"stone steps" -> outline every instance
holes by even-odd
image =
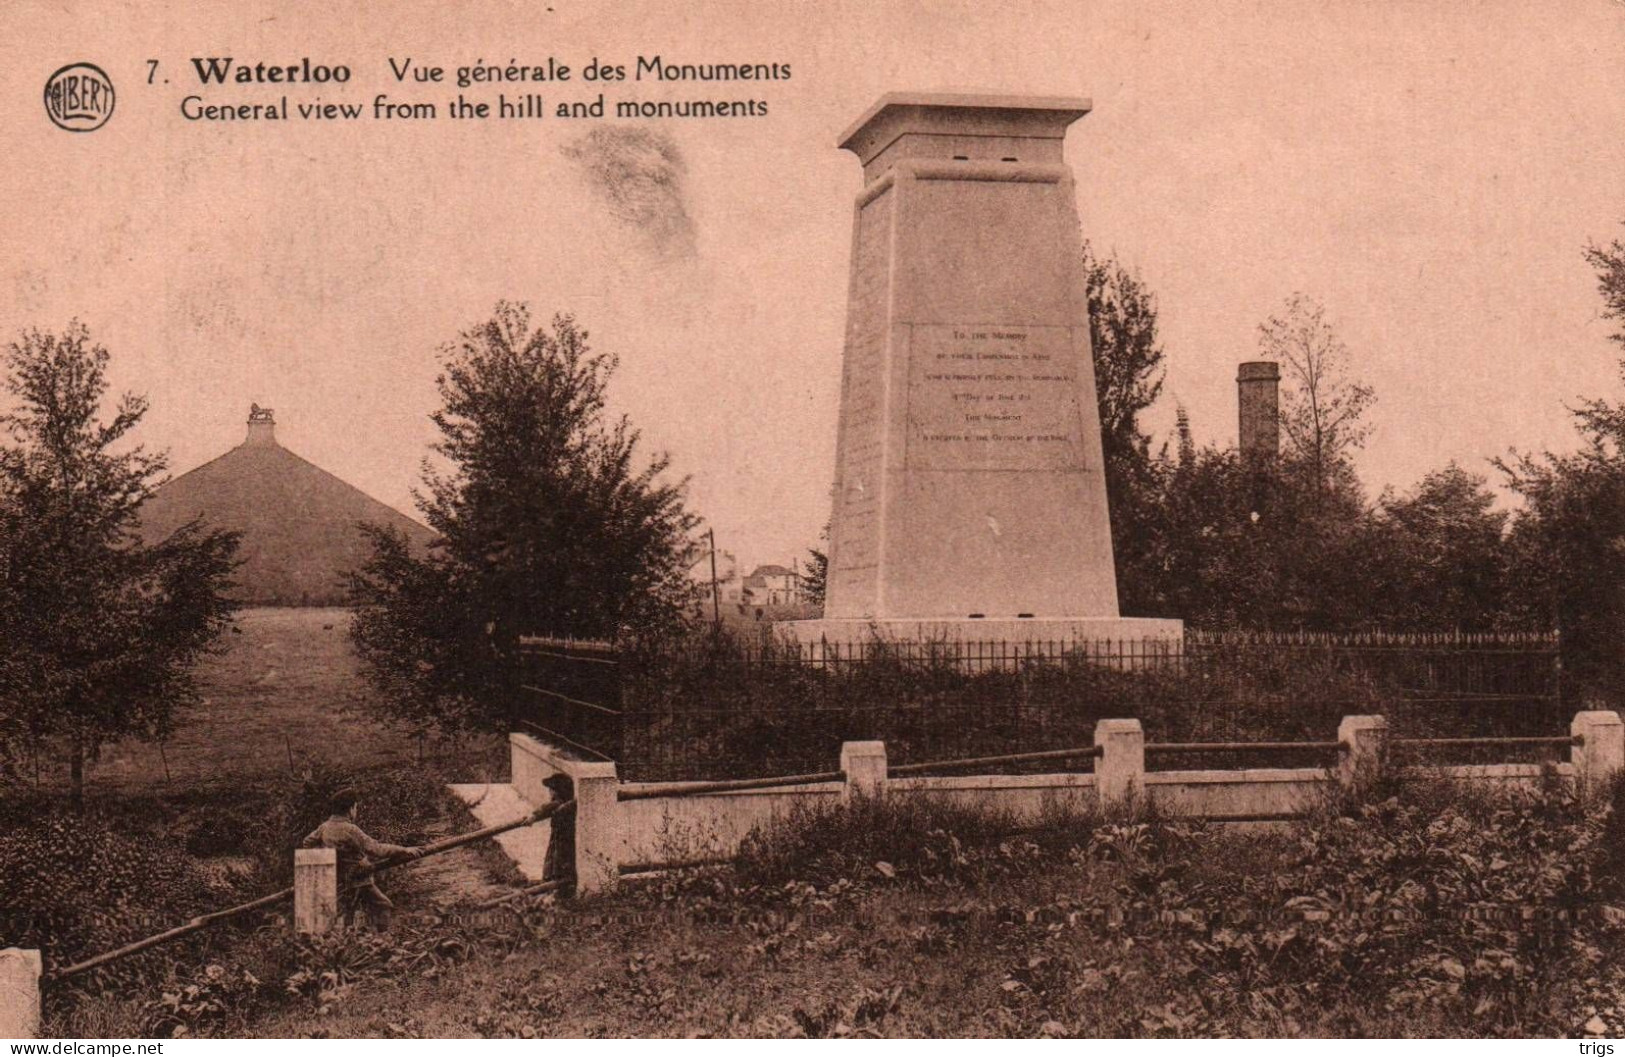
[[[477,784],[451,784],[448,789],[467,806],[483,828],[523,818],[535,809],[510,784],[481,783]],[[524,878],[532,882],[541,882],[551,827],[544,824],[518,828],[496,836],[495,841],[515,864]]]

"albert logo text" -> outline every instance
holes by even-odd
[[[73,63],[59,69],[48,78],[44,91],[44,105],[50,120],[58,127],[71,132],[89,132],[101,127],[112,115],[115,103],[115,93],[111,80],[103,70],[91,63]]]

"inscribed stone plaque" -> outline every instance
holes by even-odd
[[[907,466],[914,470],[1071,470],[1083,466],[1078,376],[1069,328],[1058,326],[965,325],[914,326],[910,353]]]

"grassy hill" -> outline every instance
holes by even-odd
[[[165,484],[141,509],[141,532],[149,540],[162,539],[193,518],[202,518],[209,527],[242,532],[234,597],[250,605],[325,606],[342,604],[346,599],[344,576],[364,563],[371,551],[359,527],[361,523],[379,524],[401,532],[417,545],[426,547],[434,535],[428,528],[282,447],[267,423],[252,422],[248,440],[223,455]]]

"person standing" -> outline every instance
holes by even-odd
[[[543,881],[565,881],[570,888],[575,883],[575,831],[576,811],[572,778],[559,772],[547,778],[542,784],[550,791],[553,803],[565,805],[550,817],[551,830],[543,868]]]

